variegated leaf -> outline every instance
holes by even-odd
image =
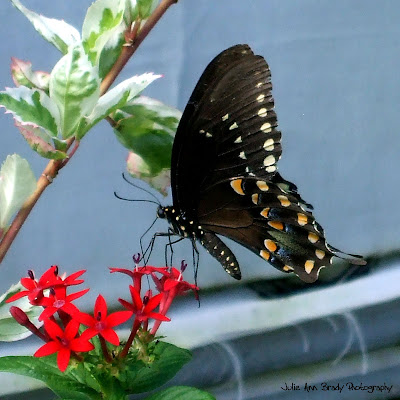
[[[11,70],[13,80],[16,86],[25,86],[29,88],[36,88],[44,91],[48,94],[50,74],[46,72],[42,71],[32,71],[32,64],[16,58],[12,57]]]
[[[82,29],[82,38],[84,47],[92,63],[97,65],[101,53],[105,45],[115,33],[121,24],[125,8],[125,0],[96,0],[89,8]]]
[[[151,83],[155,80],[161,77],[161,75],[156,75],[152,73],[148,73],[130,78],[119,84],[102,96],[101,97],[90,115],[86,119],[86,123],[84,127],[82,124],[78,137],[80,138],[95,124],[117,109],[123,107],[128,104],[143,90]]]
[[[57,136],[59,123],[60,123],[60,115],[56,105],[45,92],[35,89],[30,89],[24,86],[21,86],[17,88],[8,88],[4,91],[0,93],[0,106],[5,107],[8,112],[12,113],[16,121],[22,123],[31,123],[43,127],[52,133],[52,135]]]
[[[50,133],[43,128],[38,126],[27,123],[23,124],[16,122],[17,127],[28,143],[32,149],[40,155],[45,158],[52,159],[63,159],[67,157],[66,153],[57,149],[52,143],[53,138]]]
[[[24,14],[33,25],[36,30],[40,33],[43,38],[52,44],[64,54],[66,54],[69,46],[73,45],[80,42],[80,34],[75,28],[64,21],[45,17],[30,10],[23,6],[19,0],[10,0],[16,8]]]
[[[32,194],[36,187],[36,179],[27,161],[16,154],[9,155],[3,163],[0,172],[0,229],[4,230],[7,226],[11,218],[19,209],[28,197]]]
[[[10,306],[14,306],[18,307],[26,313],[32,323],[39,328],[43,323],[37,320],[41,312],[41,308],[36,306],[32,306],[26,296],[10,304],[5,301],[13,295],[25,289],[19,282],[9,288],[7,292],[0,296],[0,341],[5,341],[9,342],[21,340],[33,334],[26,328],[17,323],[13,317],[9,313]]]
[[[83,49],[82,45],[78,45],[69,49],[69,52],[58,62],[51,73],[50,84],[50,97],[57,105],[60,111],[61,117],[60,129],[63,138],[68,138],[75,135],[79,125],[85,116],[89,115],[92,111],[99,98],[100,88],[100,80],[98,76],[98,68],[92,65]]]
[[[156,174],[152,174],[149,166],[143,159],[143,158],[133,152],[129,152],[127,159],[127,170],[131,176],[142,180],[146,182],[155,189],[165,196],[167,195],[167,189],[170,185],[171,178],[170,177],[170,169],[163,169]]]

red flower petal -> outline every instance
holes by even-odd
[[[46,321],[45,319],[44,326],[46,331],[53,340],[58,340],[58,338],[63,337],[64,337],[64,333],[60,326],[56,323],[53,321],[49,319],[47,319]]]
[[[9,303],[17,300],[28,295],[30,292],[26,290],[19,292],[13,295],[5,301],[7,302],[5,303]]]
[[[78,352],[85,352],[93,350],[94,348],[93,344],[88,341],[88,338],[84,337],[80,337],[75,339],[71,341],[70,346],[69,345],[70,350]]]
[[[101,320],[104,320],[107,315],[107,305],[105,300],[103,296],[102,295],[98,295],[98,296],[95,303],[94,310],[94,318],[97,320],[98,315],[100,314]]]
[[[60,371],[64,372],[66,369],[68,365],[70,358],[70,350],[66,348],[61,348],[58,353],[57,358],[57,364],[60,370]]]
[[[150,298],[149,299],[148,303],[145,306],[143,310],[143,312],[147,314],[149,312],[156,308],[159,304],[163,295],[162,293],[159,294]]]
[[[109,329],[102,330],[102,331],[98,333],[107,341],[116,346],[118,346],[120,343],[119,338],[115,331],[109,328]]]
[[[113,313],[108,316],[106,320],[107,324],[110,328],[116,326],[125,322],[133,315],[133,311],[119,311]]]
[[[76,337],[77,334],[79,329],[80,323],[77,321],[72,319],[67,325],[64,332],[64,335],[63,335],[66,339],[71,340]]]
[[[52,341],[50,342],[49,342],[40,347],[34,354],[35,357],[39,357],[46,356],[50,355],[56,352],[61,348],[61,344],[60,342]]]
[[[81,312],[80,312],[76,314],[75,313],[74,318],[82,324],[89,327],[93,326],[96,322],[96,320],[89,314]]]

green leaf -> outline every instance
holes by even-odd
[[[117,109],[123,107],[143,90],[152,82],[162,76],[151,73],[147,73],[139,76],[135,76],[122,82],[102,96],[101,97],[91,113],[85,120],[85,125],[81,125],[78,136],[79,140],[91,127]]]
[[[170,185],[171,178],[170,175],[170,169],[162,169],[159,173],[155,174],[151,174],[151,170],[149,165],[137,154],[133,152],[129,152],[127,159],[126,166],[127,164],[127,170],[132,177],[140,179],[148,183],[152,187],[158,191],[164,196],[168,195],[167,194],[167,189]]]
[[[27,198],[31,195],[36,188],[36,180],[32,171],[27,161],[16,154],[7,156],[0,170],[0,230],[6,227],[14,213],[18,211]]]
[[[20,283],[11,286],[7,292],[0,296],[0,341],[6,341],[8,342],[20,340],[32,335],[30,331],[16,322],[9,312],[10,306],[16,306],[23,310],[28,316],[30,320],[38,329],[43,323],[37,320],[42,311],[41,307],[32,306],[26,296],[11,303],[6,303],[6,300],[13,295],[25,289]]]
[[[60,159],[64,159],[68,156],[65,152],[57,150],[57,149],[52,143],[53,138],[50,133],[43,128],[38,126],[27,123],[23,124],[16,122],[17,127],[28,143],[32,149],[45,158],[58,160]],[[58,147],[62,141],[57,140]]]
[[[26,376],[37,379],[43,382],[54,392],[61,398],[70,398],[76,400],[101,400],[101,395],[91,388],[84,384],[80,383],[69,375],[68,372],[71,367],[64,373],[59,370],[56,363],[56,357],[54,355],[40,358],[30,356],[8,356],[0,358],[0,371],[13,373]]]
[[[16,86],[25,86],[29,88],[36,88],[44,91],[48,94],[50,74],[46,72],[40,71],[32,71],[32,65],[30,62],[26,62],[13,57],[12,58],[11,68],[12,76],[13,80]]]
[[[111,69],[120,55],[125,41],[125,35],[126,25],[124,21],[114,31],[112,37],[108,40],[103,49],[100,55],[99,64],[99,75],[102,80]]]
[[[155,176],[159,174],[162,170],[170,168],[173,139],[179,120],[180,112],[167,106],[160,102],[146,97],[140,97],[129,102],[129,105],[114,114],[114,120],[118,123],[114,131],[122,144],[127,148],[140,156],[149,168],[148,175]]]
[[[96,0],[89,8],[83,24],[82,33],[82,38],[84,47],[92,63],[97,65],[101,53],[105,45],[113,36],[120,26],[123,18],[125,7],[125,0]]]
[[[133,363],[132,367],[136,370],[133,378],[122,383],[130,393],[139,393],[152,390],[162,385],[173,377],[191,358],[191,354],[188,350],[180,348],[168,343],[159,341],[157,342],[153,342],[153,350],[151,355],[154,361],[150,362],[143,367],[137,370],[137,363]]]
[[[145,399],[146,400],[207,400],[216,400],[216,398],[210,394],[204,391],[195,388],[184,386],[174,386],[161,391],[150,396]]]
[[[81,45],[70,48],[68,52],[56,65],[51,73],[50,84],[50,97],[57,105],[60,111],[61,117],[61,121],[60,125],[63,139],[66,139],[74,135],[82,119],[91,113],[99,98],[100,88],[100,81],[98,75],[98,68],[92,66]]]
[[[42,127],[51,132],[53,136],[57,136],[58,129],[60,118],[59,112],[56,105],[45,92],[35,89],[30,89],[24,86],[21,86],[17,88],[7,88],[6,91],[0,92],[0,106],[5,107],[8,112],[12,113],[15,120],[21,123],[31,123]]]
[[[19,0],[11,0],[14,6],[25,15],[34,27],[43,38],[52,44],[64,54],[66,54],[69,46],[73,45],[80,42],[80,34],[74,27],[61,20],[47,18],[32,11],[23,6]]]
[[[147,19],[152,13],[157,6],[159,2],[159,0],[137,0],[137,6],[139,15],[141,19]]]

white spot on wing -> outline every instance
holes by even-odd
[[[274,156],[272,155],[267,156],[264,160],[264,162],[263,162],[265,166],[270,166],[274,164],[275,162],[276,161]]]
[[[238,136],[234,142],[235,143],[242,143],[242,139],[240,135],[239,138]]]
[[[232,130],[238,128],[238,124],[236,122],[232,124],[229,128],[229,130]]]
[[[241,151],[239,155],[239,157],[243,159],[247,159],[247,158],[244,151]]]
[[[271,130],[271,124],[267,122],[268,123],[264,123],[261,127],[260,130],[265,133],[267,133],[271,132],[272,128]]]
[[[226,121],[229,117],[229,114],[225,114],[222,118],[222,121]]]
[[[270,138],[266,140],[263,145],[264,148],[267,148],[274,145],[274,140],[271,138]]]
[[[265,96],[264,94],[260,94],[257,98],[256,100],[259,102],[262,102],[264,100]]]
[[[259,108],[258,115],[261,117],[266,117],[267,115],[267,109],[265,108],[261,108],[260,110]]]

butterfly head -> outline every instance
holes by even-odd
[[[204,234],[202,227],[197,224],[192,220],[189,220],[177,210],[174,207],[170,206],[167,207],[159,206],[157,210],[157,216],[162,219],[166,219],[169,223],[171,230],[172,228],[173,233],[182,237],[188,237],[200,239]]]

